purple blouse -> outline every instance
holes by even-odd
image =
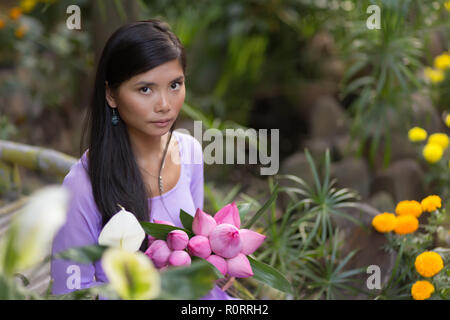
[[[203,209],[204,195],[203,153],[201,145],[195,138],[188,134],[178,132],[174,130],[173,135],[178,141],[181,164],[181,171],[179,180],[173,188],[159,196],[148,198],[152,219],[171,221],[175,226],[182,227],[179,217],[180,208],[193,216],[198,208]],[[52,254],[74,247],[87,245],[98,244],[98,238],[102,228],[101,224],[102,218],[93,197],[92,188],[89,177],[83,166],[87,167],[86,151],[81,158],[71,168],[69,172],[65,177],[62,185],[68,189],[71,195],[66,221],[57,234],[53,241]],[[66,260],[54,259],[51,263],[51,275],[53,281],[52,294],[61,294],[102,284],[108,281],[101,265],[101,260],[90,264],[84,264]],[[202,298],[206,300],[223,300],[234,299],[221,290],[217,285],[209,294]],[[73,279],[78,270],[81,280],[79,288],[75,288]]]

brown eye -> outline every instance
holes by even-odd
[[[175,82],[171,84],[172,89],[177,90],[175,89],[179,89],[175,87],[174,89],[174,85],[177,85],[178,84],[180,88],[182,83],[180,82]]]
[[[143,93],[149,93],[150,91],[151,90],[147,87],[144,87],[139,90]]]

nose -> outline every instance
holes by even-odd
[[[170,110],[170,105],[168,96],[164,93],[161,93],[160,96],[155,112],[159,112],[166,113]]]

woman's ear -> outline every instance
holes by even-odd
[[[113,94],[112,90],[109,86],[107,81],[105,81],[105,97],[108,103],[112,108],[116,108],[115,100]]]

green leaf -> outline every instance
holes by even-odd
[[[187,229],[172,226],[163,224],[152,223],[148,222],[140,222],[140,223],[144,230],[146,234],[150,235],[158,239],[165,240],[166,240],[168,233],[174,230],[181,230],[187,233],[189,237],[190,237],[194,236],[193,232]]]
[[[180,209],[180,218],[181,222],[185,229],[186,229],[192,232],[192,228],[193,218],[190,214],[186,212],[182,209]]]
[[[215,284],[215,280],[217,279],[216,274],[211,264],[205,260],[193,262],[190,266],[174,267],[167,270],[161,273],[162,292],[158,298],[160,299],[183,300],[191,300],[203,297],[211,291]]]
[[[238,204],[237,206],[239,213],[241,221],[243,221],[245,217],[249,212],[252,205],[251,203],[241,203],[243,204]]]
[[[82,263],[86,264],[98,261],[102,257],[103,253],[109,246],[97,245],[89,245],[87,246],[83,246],[71,248],[59,253],[53,255],[53,258],[56,259],[68,260]]]
[[[293,294],[293,290],[291,285],[289,281],[277,270],[270,266],[254,259],[249,256],[247,256],[252,268],[254,274],[253,278],[258,280],[268,285],[273,288],[286,293]]]
[[[278,191],[279,183],[276,183],[274,187],[273,191],[269,199],[255,214],[245,225],[243,228],[248,229],[255,223],[258,219],[269,207],[276,198],[278,193]]]

